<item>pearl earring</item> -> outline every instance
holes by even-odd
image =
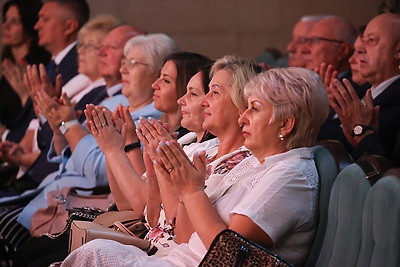
[[[283,141],[284,139],[284,137],[281,133],[279,136],[280,141]]]

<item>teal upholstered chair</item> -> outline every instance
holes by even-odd
[[[327,139],[325,140],[319,140],[317,144],[317,145],[326,147],[333,155],[336,161],[337,166],[339,170],[339,172],[343,169],[349,165],[354,162],[351,156],[348,152],[344,145],[339,141],[337,140],[333,140]]]
[[[316,265],[321,267],[334,266],[338,266],[342,267],[349,266],[355,266],[361,243],[361,227],[363,208],[366,196],[370,188],[369,182],[365,179],[365,175],[363,171],[357,164],[353,163],[341,171],[336,179],[332,189],[328,213],[328,223],[322,247]]]
[[[319,220],[318,222],[316,234],[313,244],[306,262],[305,266],[314,266],[320,251],[323,240],[325,234],[328,217],[328,209],[331,189],[339,171],[337,161],[331,152],[326,147],[322,146],[316,146],[313,148],[314,154],[314,158],[316,166],[318,171],[320,182],[319,192],[318,211]]]
[[[361,267],[368,266],[375,266],[396,267],[400,266],[400,169],[391,170],[381,179],[374,185],[368,194],[364,209],[362,231],[362,243],[360,253],[358,259],[357,266]]]
[[[356,265],[361,245],[361,235],[362,219],[365,200],[371,186],[382,174],[386,169],[386,160],[377,160],[378,157],[373,157],[369,156],[358,161],[348,166],[341,171],[336,179],[332,188],[328,212],[328,223],[322,247],[317,261],[316,266],[326,267],[329,266],[352,267]]]

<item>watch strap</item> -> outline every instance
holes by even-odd
[[[141,146],[141,145],[140,141],[132,143],[131,143],[125,146],[124,149],[125,152],[128,152],[136,148],[140,148]]]
[[[77,119],[73,119],[75,120],[71,120],[66,122],[63,121],[59,127],[60,130],[63,135],[68,131],[70,127],[76,124],[79,124],[79,121]]]

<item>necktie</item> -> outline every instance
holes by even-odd
[[[57,65],[54,60],[52,60],[48,63],[47,68],[47,74],[51,83],[54,85],[55,83],[56,78],[57,74]]]

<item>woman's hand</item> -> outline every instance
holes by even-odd
[[[19,64],[12,62],[9,58],[8,60],[7,58],[3,60],[2,65],[3,74],[6,79],[15,92],[17,93],[20,98],[22,105],[24,105],[26,101],[29,97],[29,93],[24,83],[24,79],[23,78],[24,74],[26,71],[26,65]]]
[[[93,135],[101,151],[105,154],[115,151],[122,152],[124,148],[125,144],[125,140],[126,124],[122,125],[121,133],[117,130],[114,124],[112,117],[112,112],[104,107],[99,106],[94,108],[90,105],[89,110],[85,110],[85,113],[88,119],[86,123],[87,128],[89,132]]]
[[[159,156],[159,160],[154,162],[155,171],[160,173],[164,177],[169,177],[171,183],[180,197],[184,197],[185,195],[189,195],[199,191],[204,191],[206,172],[206,159],[204,150],[200,154],[196,154],[193,159],[193,163],[189,160],[179,144],[174,140],[171,141],[161,142],[156,150]]]
[[[126,140],[126,144],[128,144],[133,143],[138,141],[138,138],[136,134],[136,126],[134,121],[131,115],[128,107],[125,107],[120,104],[121,105],[118,105],[112,116],[114,123],[117,129],[121,129],[123,124],[126,124],[126,134],[125,136]]]

